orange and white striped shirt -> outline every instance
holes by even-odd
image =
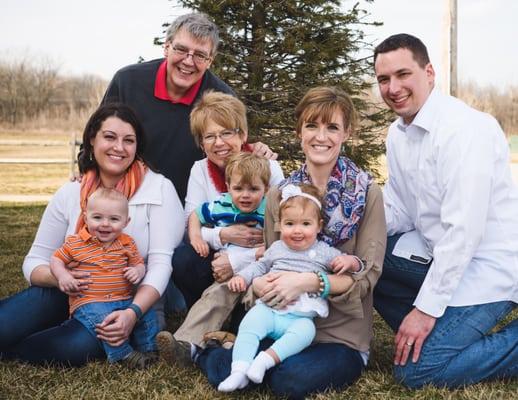
[[[68,236],[62,247],[56,250],[54,254],[66,264],[76,260],[79,264],[75,269],[89,273],[92,281],[85,290],[81,291],[79,296],[69,297],[70,312],[71,316],[76,308],[84,304],[95,302],[107,302],[131,299],[133,292],[133,285],[125,278],[123,269],[130,266],[144,263],[135,243],[131,237],[123,233],[113,242],[109,248],[103,248],[102,243],[88,232],[87,228],[83,227],[78,234]]]

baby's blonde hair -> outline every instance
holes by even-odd
[[[94,200],[105,199],[120,202],[122,207],[126,210],[126,215],[128,212],[128,200],[124,194],[114,189],[108,188],[99,188],[87,198],[87,211],[89,206]]]
[[[229,184],[232,176],[235,172],[239,173],[241,176],[241,182],[244,184],[252,184],[254,178],[258,177],[266,187],[268,187],[271,175],[270,165],[268,160],[252,153],[238,153],[230,157],[225,168],[225,175],[226,183]]]

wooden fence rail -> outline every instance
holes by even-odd
[[[75,172],[75,165],[77,164],[76,153],[77,146],[80,146],[82,142],[77,140],[76,133],[73,132],[68,142],[68,146],[70,150],[70,158],[17,158],[13,157],[7,158],[0,158],[0,164],[69,164],[69,168],[70,176],[73,176]],[[44,147],[51,146],[64,146],[64,141],[48,140],[18,140],[2,139],[0,141],[0,145],[5,146],[40,146]]]

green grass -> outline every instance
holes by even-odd
[[[230,396],[222,395],[211,388],[202,374],[196,369],[181,370],[175,369],[160,362],[145,372],[134,372],[102,362],[96,362],[80,368],[35,367],[14,362],[0,361],[0,399],[107,399],[111,400],[148,399],[252,399],[259,400],[274,399],[273,395],[266,389],[239,392]],[[376,337],[373,346],[371,360],[368,370],[355,385],[345,390],[337,392],[333,391],[323,394],[313,396],[314,399],[369,399],[373,400],[406,399],[434,399],[463,400],[515,399],[518,388],[518,381],[505,382],[499,381],[475,385],[467,388],[452,391],[430,387],[419,391],[408,390],[395,382],[391,375],[392,335],[383,322],[377,317],[375,323]],[[14,294],[27,286],[21,272],[21,265],[33,239],[44,206],[28,205],[4,204],[0,209],[0,298]],[[170,324],[177,325],[180,320],[174,320]],[[337,364],[336,368],[346,367]]]

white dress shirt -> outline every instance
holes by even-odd
[[[414,304],[420,310],[435,317],[441,317],[447,306],[466,306],[508,300],[518,302],[518,189],[512,180],[509,162],[509,145],[497,121],[491,116],[473,109],[454,97],[443,95],[435,88],[411,124],[405,125],[400,117],[390,126],[387,141],[387,155],[389,179],[384,189],[385,211],[389,235],[415,229],[423,238],[434,258]]]
[[[180,244],[184,232],[183,225],[183,208],[173,185],[169,180],[162,175],[148,170],[139,189],[129,201],[129,215],[131,219],[124,231],[134,239],[146,265],[146,274],[141,284],[152,285],[161,295],[165,290],[172,272],[171,259],[175,248]],[[42,217],[36,236],[29,252],[25,258],[23,265],[23,271],[26,278],[29,282],[32,271],[39,265],[48,265],[50,258],[54,251],[62,245],[68,235],[74,234],[76,223],[80,213],[80,184],[76,182],[69,182],[62,186],[51,199]]]

